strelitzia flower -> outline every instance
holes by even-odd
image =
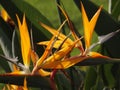
[[[42,23],[40,23],[44,28],[53,34],[53,37],[55,37],[55,34],[58,39],[56,40],[54,44],[52,44],[52,47],[57,48],[58,48],[60,44],[61,46],[61,42],[63,46],[56,52],[50,55],[50,57],[48,54],[48,57],[41,60],[41,57],[36,64],[36,65],[33,71],[37,70],[41,68],[46,69],[65,69],[70,67],[88,58],[92,58],[90,57],[97,58],[95,57],[109,58],[106,56],[104,56],[99,53],[95,52],[92,52],[90,48],[91,48],[91,42],[92,36],[94,29],[95,26],[99,15],[102,7],[101,6],[95,14],[90,21],[89,21],[84,8],[82,4],[81,2],[81,5],[82,15],[84,30],[84,36],[85,44],[85,48],[84,50],[83,47],[83,46],[79,38],[73,30],[72,28],[71,32],[74,38],[74,41],[69,38],[63,34],[58,30],[56,30]],[[79,48],[83,48],[79,50],[81,50],[82,54],[76,56],[68,57],[66,56],[70,54],[70,53],[75,47],[81,47]],[[38,44],[45,45],[46,45],[48,48],[51,42],[51,40],[49,41],[41,42]],[[68,16],[65,11],[62,10],[64,9],[61,9],[69,24],[71,25],[71,23],[68,17]],[[51,50],[49,49],[45,48],[47,49],[45,50]],[[79,42],[80,44],[77,43]],[[65,43],[62,43],[63,42]]]
[[[20,36],[21,40],[20,38],[21,44],[21,48],[23,60],[23,62],[26,68],[27,67],[28,69],[30,62],[30,57],[31,47],[30,40],[29,36],[30,38],[28,31],[27,24],[26,23],[25,14],[23,17],[23,23],[21,24],[19,19],[17,15],[17,17],[20,34]]]
[[[31,74],[30,67],[30,63],[31,61],[29,60],[32,60],[33,64],[34,67],[34,65],[38,59],[39,59],[37,54],[36,54],[34,50],[33,49],[32,51],[30,38],[27,25],[25,17],[25,14],[23,17],[23,22],[21,23],[18,16],[16,15],[18,23],[20,38],[21,48],[22,56],[23,64],[19,62],[18,64],[18,60],[17,58],[13,59],[7,58],[8,60],[9,61],[13,63],[13,69],[11,73],[9,74],[18,75],[27,74]],[[50,75],[50,72],[45,71],[41,69],[39,71],[38,69],[38,74],[42,75],[40,76],[45,76]]]
[[[23,17],[23,21],[21,25],[21,23],[18,16],[16,15],[17,16],[18,24],[20,35],[21,48],[22,56],[24,67],[24,71],[21,72],[26,73],[30,73],[29,66],[30,66],[30,62],[31,48],[30,40],[29,36],[30,38],[29,34],[26,22],[25,15]]]

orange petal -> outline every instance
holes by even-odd
[[[30,61],[30,53],[31,47],[30,42],[30,38],[27,26],[25,16],[24,14],[23,18],[23,22],[21,25],[21,23],[18,16],[16,14],[17,17],[19,29],[20,33],[21,45],[22,56],[24,64],[26,67],[29,67]]]
[[[34,50],[31,50],[31,59],[33,63],[34,66],[39,58],[37,54]]]
[[[14,71],[9,74],[16,75],[20,75],[27,74],[23,71]]]
[[[41,64],[50,54],[52,49],[55,36],[53,36],[49,42],[43,54],[39,59],[36,64],[37,65],[41,65]]]
[[[92,35],[94,29],[99,16],[102,8],[102,5],[97,11],[92,18],[89,23],[90,33],[92,37]]]
[[[49,42],[45,50],[45,51],[40,59],[37,61],[36,66],[36,67],[41,65],[42,62],[49,56],[54,45],[55,39],[57,35],[59,39],[59,37],[60,35],[63,40],[66,39],[66,36],[65,36],[59,32],[60,29],[57,30],[57,31],[42,23],[41,24],[42,26],[48,30],[50,30],[51,32],[55,32],[54,35]],[[67,43],[68,38],[66,41]],[[72,40],[71,42],[73,43]],[[51,31],[51,30],[52,30],[53,31]],[[69,41],[68,40],[68,42],[69,42]]]
[[[52,28],[42,23],[39,24],[47,30],[54,35],[58,35],[59,33],[58,39],[63,40],[67,37],[63,34],[61,33],[60,32],[60,31]],[[71,43],[72,43],[72,40],[68,38],[66,41],[66,42]],[[61,26],[60,25],[60,27],[61,27]]]
[[[90,21],[89,21],[86,13],[84,7],[82,3],[81,4],[82,18],[83,19],[84,31],[84,35],[86,46],[86,48],[89,48],[92,36],[93,32],[94,29],[99,15],[101,10],[101,6],[95,14]]]
[[[44,76],[48,76],[52,73],[47,71],[46,71],[42,69],[38,69],[40,70],[38,71],[40,75],[46,77]]]
[[[53,44],[55,39],[56,33],[51,39],[48,44],[43,54],[36,63],[36,66],[34,67],[32,72],[33,74],[37,72],[38,68],[38,66],[40,66],[43,61],[50,55],[53,47]],[[59,34],[59,33],[58,32],[58,34]]]
[[[11,84],[8,84],[6,85],[7,89],[4,90],[17,90],[20,89],[19,87],[21,87],[16,85],[11,85]],[[22,89],[22,88],[21,89]]]
[[[60,60],[48,63],[46,63],[40,68],[49,69],[65,69],[70,67],[84,60],[85,59],[89,58],[89,57],[75,56],[67,59],[61,60]]]
[[[78,40],[71,45],[68,46],[59,50],[60,50],[50,56],[47,59],[44,60],[43,61],[41,60],[41,58],[38,60],[38,62],[36,63],[36,66],[34,68],[32,72],[34,74],[35,72],[37,72],[38,69],[45,65],[43,64],[50,63],[59,60],[65,56],[70,53],[71,50],[74,48],[75,45],[78,42]],[[43,61],[45,61],[43,62]],[[42,61],[42,62],[41,62]]]
[[[89,52],[89,55],[94,58],[110,58],[107,56],[105,56],[99,53],[95,52]]]
[[[27,81],[25,76],[24,81],[24,85],[23,90],[28,90],[27,85]]]
[[[54,43],[53,47],[57,49],[58,47],[59,49],[59,47],[63,41],[62,40],[58,40]],[[44,41],[42,42],[37,43],[40,45],[46,45],[47,46],[49,42],[50,41]],[[65,41],[62,46],[62,48],[63,48],[70,45],[72,43],[68,43]]]
[[[63,48],[56,52],[46,59],[45,60],[44,62],[45,63],[43,63],[39,66],[43,65],[45,65],[43,64],[48,62],[52,62],[58,60],[59,60],[70,53],[71,51],[75,46],[79,40],[77,40],[71,45],[67,46],[64,48]]]
[[[89,46],[89,42],[90,44],[89,40],[90,36],[88,29],[89,29],[89,21],[84,8],[83,4],[81,2],[81,10],[82,14],[81,12],[83,21],[84,30],[84,34],[85,42],[87,45],[88,48]]]

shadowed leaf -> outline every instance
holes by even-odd
[[[43,88],[50,89],[50,85],[49,80],[47,77],[36,76],[38,75],[34,76],[30,75],[13,75],[7,74],[3,74],[1,75],[0,76],[0,83],[10,84],[19,85],[23,86],[24,82],[24,78],[26,77],[27,85],[29,87],[34,87]]]
[[[114,59],[110,58],[109,59],[107,58],[90,58],[86,59],[83,61],[75,65],[82,66],[86,66],[90,65],[88,66],[97,65],[105,64],[114,63],[120,63],[120,59],[116,59],[112,58]]]
[[[116,1],[112,0],[111,1],[111,5],[112,3],[111,8],[111,13],[112,15],[115,19],[120,21],[120,17],[119,19],[120,15],[120,9],[119,11],[120,5],[119,7],[120,3],[120,0],[114,0]]]
[[[10,30],[9,26],[5,23],[1,17],[0,18],[0,46],[5,56],[10,57],[12,57],[11,42],[10,37],[7,36],[6,31],[9,31]],[[2,62],[2,59],[4,59],[0,57],[1,60],[0,61],[2,63],[0,63],[2,67],[3,67],[6,72],[10,72],[11,71],[8,63],[6,62],[8,61]]]

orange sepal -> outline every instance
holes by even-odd
[[[89,52],[89,55],[94,58],[110,58],[107,56],[105,56],[99,53],[95,52]]]
[[[52,62],[48,63],[46,63],[40,68],[49,69],[65,69],[70,67],[88,58],[90,57],[77,56],[76,56],[69,58],[65,59]]]
[[[90,45],[93,32],[98,18],[101,10],[102,8],[101,6],[96,13],[94,15],[90,21],[89,21],[86,13],[84,7],[82,3],[81,4],[81,9],[83,22],[84,30],[84,37],[87,50],[88,49]]]
[[[30,53],[31,49],[30,38],[27,26],[25,16],[24,14],[23,19],[22,25],[19,18],[17,15],[16,15],[18,23],[20,33],[21,45],[22,56],[24,64],[26,67],[29,67],[30,61]]]

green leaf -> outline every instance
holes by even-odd
[[[6,35],[8,39],[9,37],[10,42],[12,39],[12,37],[13,31],[11,27],[8,23],[4,21],[2,17],[0,17],[0,26],[3,30],[3,31]]]
[[[113,76],[114,76],[115,82],[115,89],[118,90],[120,89],[120,71],[119,73],[120,69],[120,64],[118,62],[117,64],[113,64],[111,71]]]
[[[61,72],[57,72],[55,76],[55,83],[57,84],[58,90],[72,90],[71,87],[71,83],[68,77],[67,77]]]
[[[120,9],[119,11],[120,7],[120,0],[111,0],[111,13],[115,20],[116,19],[118,21],[120,21]]]
[[[103,69],[102,73],[103,77],[103,80],[106,86],[108,86],[110,88],[114,88],[116,83],[115,79],[112,73],[112,70],[113,64],[105,64],[107,65],[103,65]]]
[[[71,83],[71,90],[76,90],[80,89],[81,90],[82,88],[82,86],[84,78],[84,74],[80,69],[80,67],[75,66],[77,67],[72,67],[67,70],[68,73],[70,77]]]
[[[84,86],[84,90],[92,90],[92,89],[96,83],[97,75],[97,73],[95,67],[92,67],[92,66],[88,68],[86,75]]]
[[[24,78],[26,77],[27,82],[27,86],[30,87],[43,88],[50,90],[51,89],[49,81],[50,80],[46,77],[42,77],[38,75],[15,75],[7,74],[4,74],[0,75],[0,83],[10,84],[19,85],[23,85],[24,83]]]
[[[96,25],[95,30],[99,37],[100,36],[105,35],[111,32],[113,32],[119,29],[120,28],[120,24],[114,20],[112,18],[103,8],[102,10]],[[108,41],[104,43],[104,45],[108,50],[110,54],[111,57],[115,57],[119,58],[120,57],[119,52],[120,54],[120,49],[119,45],[120,47],[120,42],[117,41],[120,41],[120,38],[117,37],[119,37],[119,33],[117,34],[109,40]],[[95,13],[98,9],[98,6],[97,6],[90,1],[89,0],[74,0],[76,4],[79,9],[81,8],[80,5],[80,1],[82,1],[82,2],[84,6],[89,19],[90,20],[91,18]]]

